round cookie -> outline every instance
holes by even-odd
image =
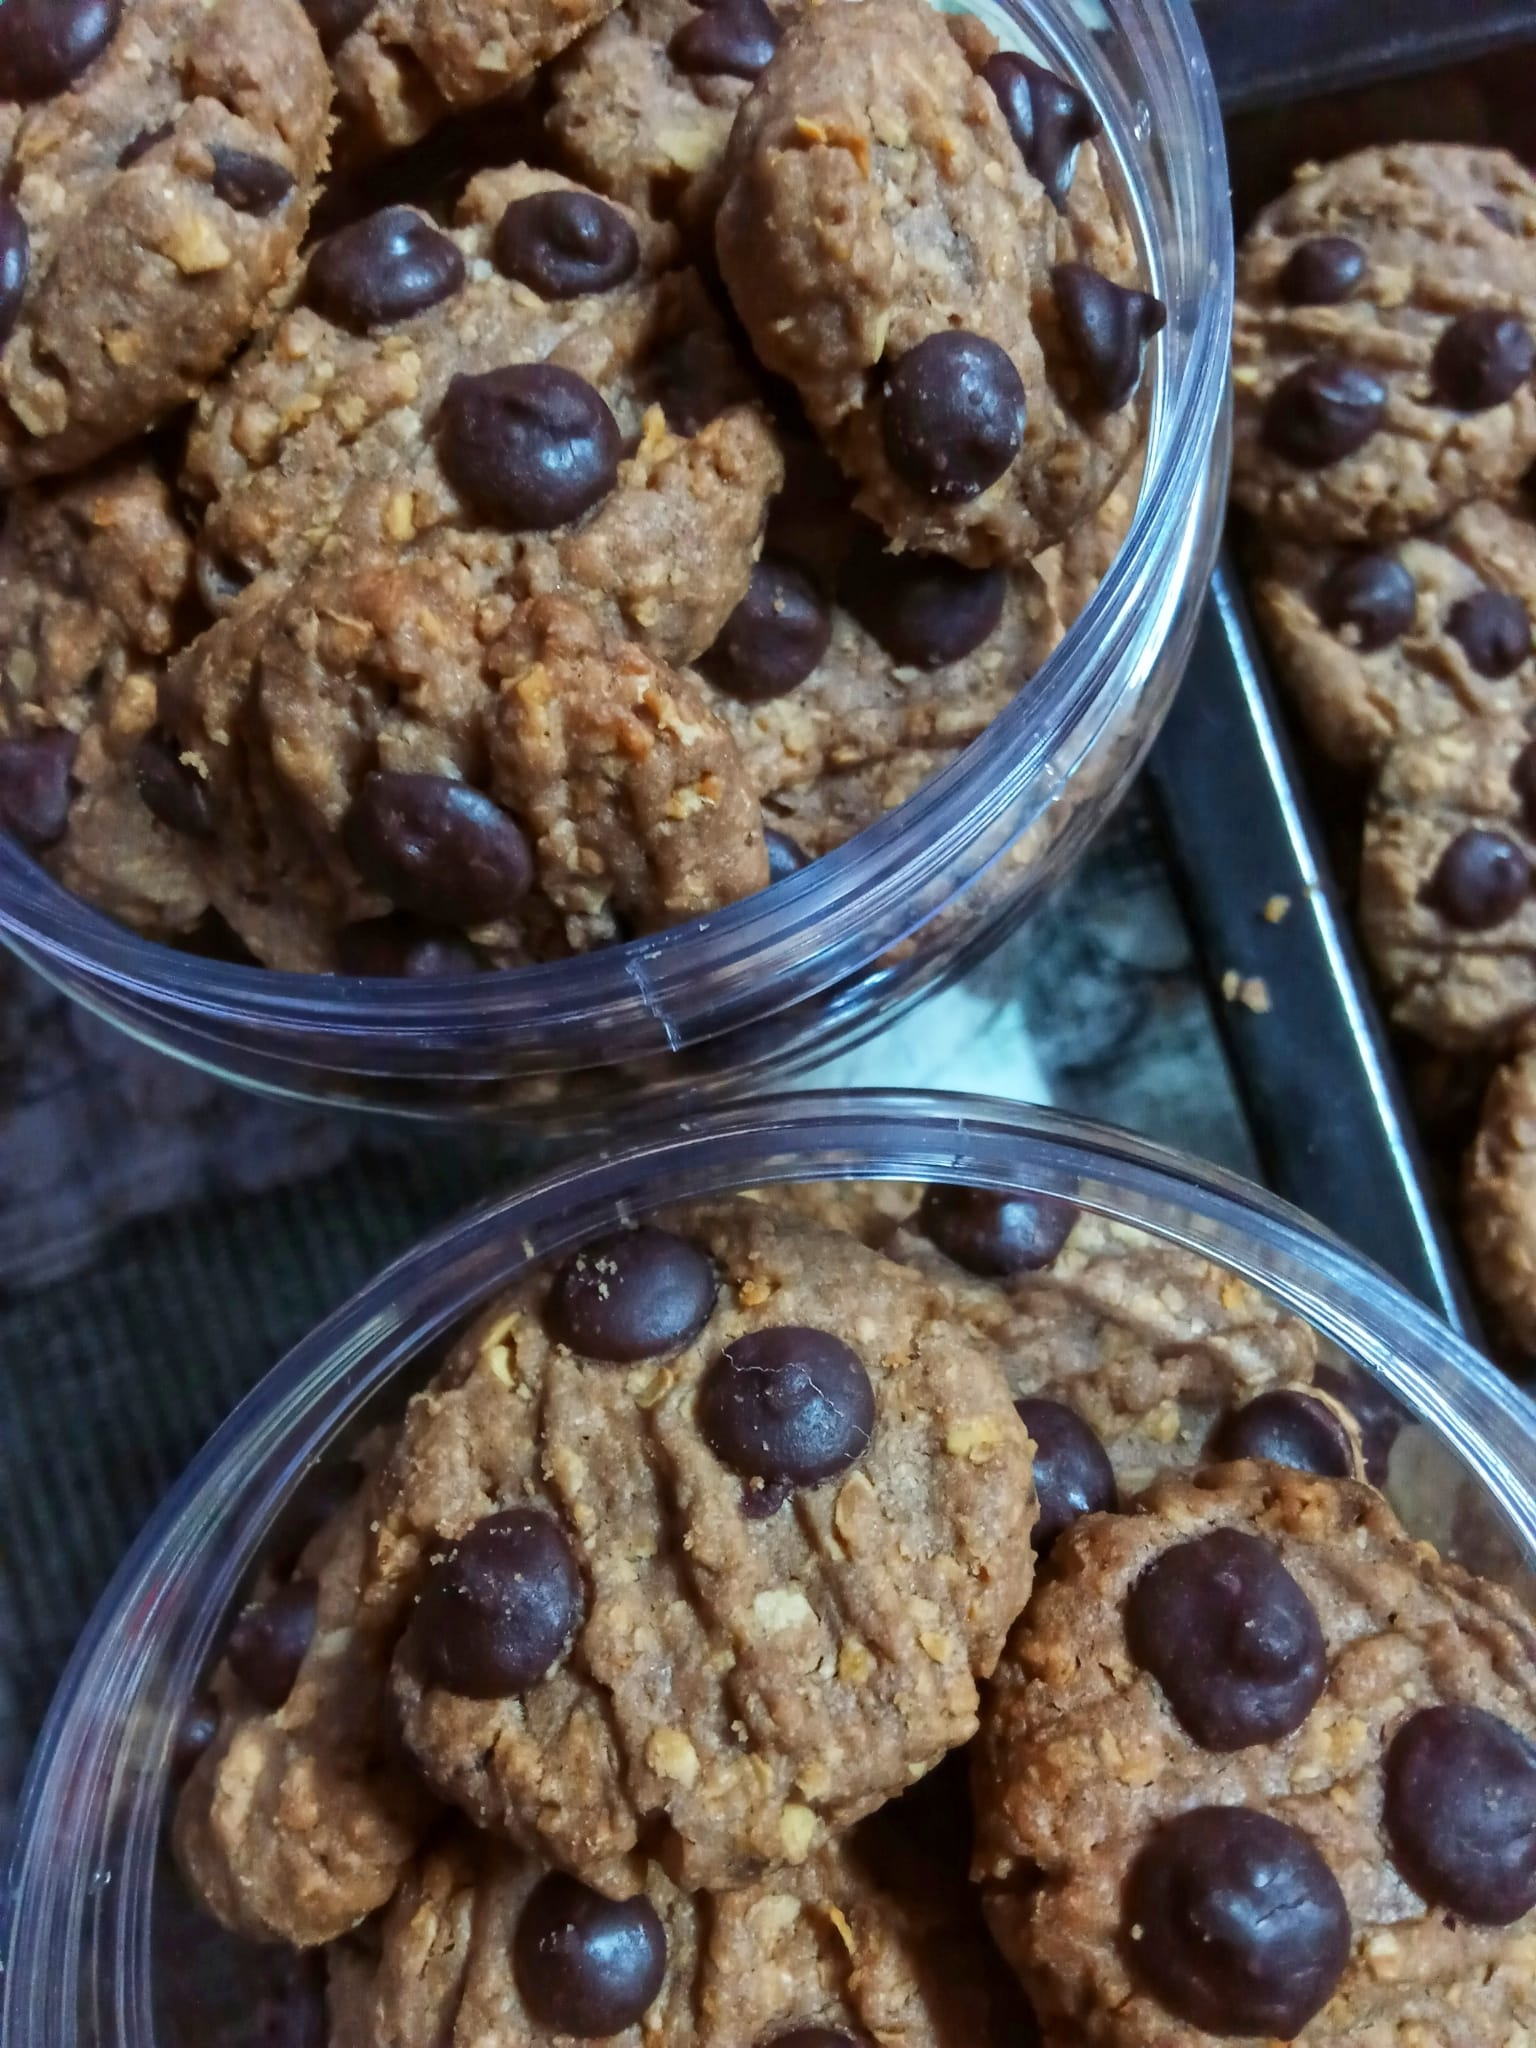
[[[1519,719],[1482,718],[1426,739],[1403,741],[1387,753],[1367,816],[1360,870],[1359,913],[1363,938],[1396,1023],[1445,1050],[1501,1049],[1521,1039],[1536,1008],[1536,911],[1530,888],[1536,841],[1536,757],[1528,751],[1531,735]]]
[[[1536,656],[1531,621],[1536,614],[1536,529],[1527,518],[1486,500],[1464,506],[1431,535],[1411,537],[1375,550],[1322,550],[1277,540],[1262,544],[1252,593],[1282,676],[1316,745],[1329,759],[1357,772],[1374,769],[1395,741],[1454,730],[1471,718],[1492,714],[1523,715],[1536,706]]]
[[[833,1834],[891,1797],[974,1731],[978,1690],[1031,1583],[1029,1449],[993,1353],[922,1279],[836,1234],[753,1200],[698,1206],[638,1233],[598,1242],[510,1294],[463,1342],[436,1384],[412,1404],[385,1479],[372,1566],[423,1595],[394,1659],[392,1699],[404,1741],[428,1780],[475,1819],[617,1897],[629,1889],[627,1860],[642,1843],[686,1889],[743,1884],[780,1865],[799,1865]]]
[[[855,0],[810,11],[788,28],[733,127],[715,239],[723,277],[761,361],[796,386],[811,421],[860,488],[857,502],[901,548],[928,548],[977,565],[1028,559],[1101,504],[1130,461],[1141,430],[1134,394],[1144,341],[1161,325],[1161,307],[1083,262],[1062,262],[1058,217],[1015,140],[992,88],[973,68],[943,18],[917,0]]]
[[[1504,151],[1436,144],[1406,144],[1363,150],[1326,166],[1304,165],[1290,191],[1261,214],[1245,237],[1239,257],[1234,342],[1234,499],[1268,526],[1305,542],[1376,543],[1419,530],[1475,498],[1497,496],[1517,479],[1536,452],[1536,180]]]
[[[13,7],[0,43],[0,154],[7,197],[0,211],[0,485],[77,468],[147,429],[195,396],[255,326],[303,234],[326,153],[330,84],[321,49],[298,0],[135,0],[131,8],[58,0],[51,8]]]
[[[168,656],[192,635],[198,615],[192,572],[193,545],[161,470],[151,456],[133,453],[67,480],[23,487],[8,499],[0,549],[0,820],[67,888],[153,937],[182,933],[196,925],[208,902],[184,838],[166,828],[145,804],[139,788],[156,719],[156,680]]]
[[[369,1476],[303,1545],[290,1573],[271,1572],[232,1630],[206,1699],[195,1710],[186,1734],[200,1751],[179,1796],[171,1835],[178,1863],[195,1897],[228,1928],[246,1936],[310,1946],[336,1939],[390,1899],[433,1818],[432,1802],[400,1760],[383,1714],[389,1651],[402,1620],[395,1587],[369,1574],[369,1523],[377,1509]]]
[[[979,1836],[973,1866],[993,1933],[1025,1981],[1046,2029],[1094,2048],[1196,2048],[1210,2038],[1264,2037],[1316,2048],[1420,2038],[1452,2048],[1516,2038],[1536,2020],[1528,1915],[1536,1899],[1536,1634],[1517,1601],[1410,1541],[1381,1497],[1369,1488],[1241,1464],[1157,1485],[1130,1514],[1086,1518],[1064,1536],[990,1688],[973,1778]]]
[[[1462,1192],[1463,1237],[1479,1286],[1497,1311],[1500,1320],[1522,1350],[1536,1353],[1536,1054],[1527,1051],[1512,1058],[1495,1073],[1486,1093],[1476,1136],[1466,1161]]]

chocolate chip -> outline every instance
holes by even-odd
[[[1462,314],[1445,329],[1436,345],[1432,366],[1433,391],[1443,405],[1465,412],[1483,411],[1507,402],[1529,380],[1536,361],[1536,346],[1527,327],[1514,315],[1489,308]]]
[[[769,62],[782,35],[782,27],[763,0],[710,0],[695,17],[683,24],[671,37],[667,50],[676,68],[691,75],[756,78]]]
[[[1536,739],[1526,743],[1517,757],[1510,773],[1511,786],[1521,803],[1523,820],[1528,831],[1536,835]]]
[[[1000,620],[1009,582],[1005,570],[970,568],[945,558],[914,552],[890,553],[874,535],[859,535],[841,577],[839,593],[848,610],[895,661],[930,672],[963,659],[990,638]]]
[[[30,239],[25,220],[15,200],[8,195],[0,194],[0,343],[14,330],[20,312],[30,267]]]
[[[270,158],[218,145],[210,145],[214,167],[212,186],[214,195],[237,211],[259,217],[270,215],[295,189],[296,179],[287,168]]]
[[[376,0],[303,0],[304,9],[315,28],[323,49],[328,53],[334,51],[372,12]]]
[[[343,822],[342,837],[348,855],[362,877],[399,907],[432,921],[467,926],[490,923],[511,913],[526,895],[533,878],[533,855],[521,827],[490,797],[453,778],[429,774],[375,771],[366,777]]]
[[[1319,1364],[1314,1373],[1315,1386],[1342,1404],[1353,1416],[1360,1430],[1365,1476],[1372,1485],[1385,1485],[1391,1450],[1403,1425],[1404,1413],[1394,1398],[1379,1384],[1363,1375],[1349,1374],[1331,1365]]]
[[[713,645],[699,658],[698,667],[715,686],[744,704],[766,702],[789,693],[809,676],[825,656],[831,637],[831,621],[826,607],[811,580],[788,562],[765,557],[753,566],[747,592],[734,609]]]
[[[719,1460],[744,1476],[811,1487],[850,1468],[869,1447],[876,1407],[868,1373],[856,1352],[829,1332],[797,1325],[758,1330],[740,1337],[722,1353],[706,1377],[699,1396],[700,1426],[704,1439]]]
[[[34,102],[63,92],[111,42],[120,24],[123,0],[6,0],[0,11],[0,99]]]
[[[142,130],[123,147],[118,156],[118,168],[123,169],[130,168],[175,133],[174,121],[168,120]]]
[[[1295,246],[1276,279],[1278,296],[1291,305],[1334,305],[1348,299],[1365,274],[1367,263],[1366,252],[1359,243],[1345,236],[1322,236],[1305,239]]]
[[[413,1625],[415,1641],[428,1681],[464,1698],[493,1699],[519,1694],[540,1681],[567,1652],[588,1611],[586,1590],[571,1541],[551,1514],[538,1509],[514,1508],[480,1519],[458,1543],[434,1561],[420,1595]]]
[[[1447,617],[1447,630],[1460,645],[1473,668],[1488,678],[1499,679],[1511,674],[1529,658],[1532,650],[1531,618],[1524,604],[1508,593],[1485,588],[1455,603]]]
[[[73,787],[71,774],[77,746],[76,736],[61,730],[48,730],[0,741],[0,829],[10,832],[28,852],[39,853],[58,843],[66,830]]]
[[[1144,1569],[1126,1600],[1126,1638],[1133,1659],[1159,1682],[1173,1715],[1196,1742],[1208,1750],[1226,1752],[1280,1739],[1300,1726],[1320,1695],[1327,1677],[1326,1648],[1314,1606],[1269,1543],[1249,1532],[1223,1528],[1170,1546]]]
[[[743,1517],[750,1521],[770,1519],[789,1499],[793,1490],[785,1481],[766,1482],[754,1479],[743,1484],[740,1507]]]
[[[1038,1270],[1050,1264],[1063,1249],[1078,1213],[1070,1204],[1048,1197],[937,1185],[926,1190],[918,1212],[918,1225],[941,1252],[969,1271],[991,1278]]]
[[[764,842],[767,853],[770,885],[787,879],[810,865],[809,858],[801,848],[784,833],[773,828],[766,828],[764,834]]]
[[[1517,237],[1520,232],[1519,225],[1510,210],[1499,202],[1491,202],[1478,205],[1478,213],[1501,233]]]
[[[1145,344],[1166,326],[1166,306],[1152,295],[1120,286],[1088,265],[1072,262],[1056,266],[1050,273],[1065,337],[1087,382],[1095,405],[1105,411],[1117,411],[1129,401],[1140,380]]]
[[[1348,1959],[1353,1938],[1348,1910],[1336,1878],[1307,1835],[1279,1820],[1248,1808],[1212,1806],[1193,1809],[1161,1823],[1127,1874],[1124,1897],[1125,1946],[1131,1965],[1167,2010],[1196,2028],[1217,2035],[1293,2039],[1329,1999]]]
[[[493,244],[496,266],[509,278],[527,285],[545,299],[561,301],[612,290],[632,276],[639,262],[639,243],[634,228],[618,209],[592,194],[568,189],[550,189],[510,202],[497,228]]]
[[[622,444],[618,425],[599,392],[574,372],[549,364],[533,364],[453,377],[445,399],[441,459],[450,481],[480,514],[514,531],[548,531],[574,520],[606,496],[616,483]]]
[[[1320,359],[1305,365],[1279,381],[1264,410],[1263,439],[1269,450],[1299,468],[1312,470],[1330,467],[1363,447],[1381,426],[1387,403],[1386,389],[1375,377],[1346,363]]]
[[[403,320],[446,301],[464,286],[466,272],[464,258],[455,244],[410,207],[394,204],[332,234],[316,248],[307,265],[308,299],[329,319],[360,334]]]
[[[1452,924],[1466,931],[1481,931],[1495,927],[1512,917],[1522,905],[1531,887],[1531,868],[1521,849],[1502,833],[1469,827],[1457,835],[1444,850],[1423,895]]]
[[[345,926],[337,932],[336,951],[338,972],[365,977],[430,978],[479,973],[485,964],[473,946],[460,933],[442,930],[403,914],[394,914]]]
[[[1357,1476],[1356,1450],[1347,1427],[1328,1405],[1297,1389],[1271,1389],[1229,1412],[1218,1424],[1206,1448],[1207,1457],[1223,1461],[1258,1460],[1335,1479]]]
[[[1079,146],[1100,133],[1102,124],[1092,104],[1080,90],[1047,69],[1014,52],[996,52],[982,67],[981,75],[992,91],[1026,166],[1040,182],[1058,213],[1064,210]]]
[[[1416,611],[1416,585],[1410,572],[1398,558],[1390,554],[1372,553],[1344,557],[1329,573],[1318,592],[1317,609],[1322,622],[1339,637],[1349,635],[1349,643],[1363,653],[1376,652],[1397,640],[1413,623]]]
[[[581,1356],[618,1364],[673,1354],[695,1339],[714,1309],[718,1279],[711,1258],[687,1239],[655,1226],[643,1225],[633,1229],[615,1231],[590,1243],[570,1257],[554,1276],[543,1316],[552,1336]]]
[[[638,2023],[661,1990],[667,1966],[667,1937],[655,1908],[642,1896],[614,1901],[562,1873],[550,1873],[535,1886],[524,1905],[513,1940],[513,1964],[518,1989],[534,2021],[553,2034],[604,2039]]]
[[[312,1639],[316,1620],[317,1591],[313,1581],[295,1578],[260,1602],[245,1609],[232,1628],[226,1646],[226,1659],[234,1675],[261,1706],[275,1713],[288,1699]]]
[[[1090,1426],[1065,1403],[1046,1398],[1024,1398],[1014,1404],[1035,1444],[1034,1481],[1040,1511],[1032,1536],[1036,1552],[1047,1552],[1059,1534],[1080,1516],[1090,1513],[1114,1511],[1118,1500],[1114,1472],[1102,1443]]]
[[[1006,472],[1022,446],[1026,414],[1026,391],[1012,360],[996,343],[963,330],[950,330],[926,337],[897,361],[887,375],[882,423],[885,450],[894,469],[910,486],[938,502],[956,503],[975,498]]]
[[[157,727],[140,742],[135,754],[135,781],[141,800],[156,820],[178,834],[195,838],[210,838],[215,832],[214,806],[209,783],[182,756],[182,749],[172,736]]]
[[[363,1468],[354,1460],[346,1459],[312,1468],[300,1480],[281,1511],[267,1546],[267,1560],[274,1573],[291,1574],[307,1544],[352,1501],[364,1479]]]
[[[1416,1711],[1394,1735],[1385,1760],[1383,1821],[1398,1869],[1422,1897],[1479,1924],[1506,1926],[1536,1907],[1536,1747],[1501,1718],[1476,1707],[1438,1705]]]
[[[183,1716],[172,1745],[170,1767],[172,1778],[179,1782],[188,1776],[216,1738],[219,1727],[219,1710],[216,1702],[206,1694],[193,1699]]]

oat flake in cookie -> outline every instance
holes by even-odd
[[[676,1239],[635,1260],[608,1242],[589,1247],[583,1273],[540,1274],[491,1311],[411,1409],[386,1471],[369,1571],[412,1590],[462,1578],[459,1558],[488,1518],[512,1511],[544,1517],[549,1545],[577,1563],[583,1596],[569,1614],[569,1643],[534,1683],[458,1690],[444,1682],[491,1627],[522,1630],[525,1605],[543,1615],[560,1569],[526,1576],[503,1603],[472,1590],[424,1603],[396,1651],[391,1690],[405,1744],[430,1782],[478,1822],[618,1898],[634,1888],[629,1858],[643,1843],[686,1888],[742,1884],[780,1865],[800,1866],[837,1831],[889,1799],[974,1731],[978,1691],[1031,1580],[1029,1449],[991,1346],[964,1328],[927,1282],[836,1234],[753,1201],[701,1206],[658,1221]],[[635,1328],[648,1328],[656,1355],[635,1359]],[[703,1296],[685,1278],[703,1266],[714,1282]],[[572,1291],[589,1296],[585,1320],[572,1325]],[[582,1330],[581,1354],[553,1333]]]
[[[1536,1637],[1517,1601],[1414,1544],[1371,1488],[1241,1464],[1158,1484],[1127,1514],[1086,1518],[1063,1536],[990,1689],[974,1778],[979,1831],[974,1866],[994,1934],[1024,1980],[1048,2034],[1096,2048],[1196,2048],[1211,2038],[1295,2041],[1302,2048],[1420,2040],[1454,2048],[1517,2040],[1536,2023],[1529,1915],[1536,1902]]]
[[[1536,184],[1515,159],[1498,150],[1420,143],[1365,150],[1326,166],[1304,165],[1290,191],[1259,215],[1239,253],[1234,341],[1234,498],[1269,527],[1312,545],[1321,539],[1374,545],[1423,528],[1475,498],[1497,495],[1518,478],[1536,452]]]
[[[7,6],[0,35],[0,147],[6,194],[0,209],[0,485],[72,469],[141,433],[194,397],[250,333],[300,241],[325,159],[331,82],[314,32],[297,0],[137,0],[119,7],[77,0]]]

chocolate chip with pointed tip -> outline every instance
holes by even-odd
[[[981,74],[997,99],[1006,123],[1028,169],[1038,179],[1058,213],[1065,209],[1079,147],[1101,133],[1102,123],[1088,98],[1076,86],[1018,53],[998,51],[984,63]]]
[[[1145,292],[1120,286],[1087,264],[1072,262],[1055,266],[1051,277],[1064,334],[1098,408],[1109,413],[1120,409],[1131,399],[1140,380],[1145,346],[1166,324],[1166,309],[1162,302]]]
[[[639,241],[633,226],[616,207],[591,193],[554,187],[516,199],[508,205],[496,229],[493,246],[497,268],[509,278],[526,285],[546,300],[561,301],[609,292],[632,277],[639,263]]]

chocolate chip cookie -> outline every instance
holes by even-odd
[[[1476,1136],[1466,1161],[1462,1211],[1465,1240],[1477,1280],[1514,1341],[1526,1352],[1536,1352],[1536,1053],[1518,1053],[1495,1073],[1485,1096]]]
[[[1305,165],[1290,191],[1261,214],[1245,238],[1238,266],[1234,353],[1234,498],[1269,527],[1302,540],[1378,544],[1422,528],[1474,499],[1500,495],[1536,454],[1536,180],[1503,151],[1421,143],[1364,150],[1325,166]]]
[[[1536,2022],[1530,1915],[1536,1899],[1536,1634],[1517,1602],[1410,1541],[1381,1497],[1366,1487],[1241,1464],[1157,1485],[1129,1514],[1088,1517],[1063,1536],[990,1689],[975,1770],[978,1877],[992,1930],[1033,1996],[1046,2030],[1097,2048],[1195,2048],[1213,2035],[1294,2041],[1308,2048],[1419,2037],[1458,2048],[1518,2037]]]
[[[593,1243],[509,1295],[465,1340],[436,1384],[413,1403],[382,1483],[372,1566],[420,1595],[393,1662],[392,1699],[404,1741],[430,1783],[479,1822],[618,1897],[632,1889],[629,1859],[643,1845],[686,1889],[746,1883],[781,1865],[801,1865],[837,1831],[890,1798],[973,1732],[978,1690],[1031,1583],[1029,1449],[994,1353],[923,1279],[836,1234],[753,1200],[711,1204]]]
[[[1531,634],[1536,608],[1536,529],[1527,518],[1486,500],[1465,506],[1434,532],[1374,550],[1319,549],[1279,541],[1263,544],[1252,589],[1281,674],[1316,744],[1327,757],[1357,772],[1375,768],[1394,741],[1454,730],[1487,713],[1521,716],[1536,707],[1536,653]]]
[[[944,552],[977,566],[1028,559],[1094,510],[1129,464],[1140,431],[1134,397],[1145,343],[1162,323],[1159,304],[1082,261],[1061,261],[1057,216],[1041,180],[1031,171],[992,84],[974,70],[943,18],[917,0],[813,8],[788,28],[732,127],[716,235],[721,271],[760,360],[795,385],[813,424],[860,487],[858,503],[898,545]]]
[[[330,81],[316,36],[297,0],[137,0],[128,8],[113,0],[31,0],[7,10],[0,39],[0,157],[5,173],[0,220],[0,485],[72,469],[131,439],[195,396],[255,326],[299,243],[326,157]]]
[[[1362,934],[1394,1019],[1405,1028],[1445,1050],[1497,1049],[1516,1042],[1527,1032],[1536,1009],[1536,914],[1531,888],[1536,836],[1536,754],[1523,720],[1487,717],[1426,739],[1404,741],[1387,753],[1367,817],[1360,873],[1359,908]]]

